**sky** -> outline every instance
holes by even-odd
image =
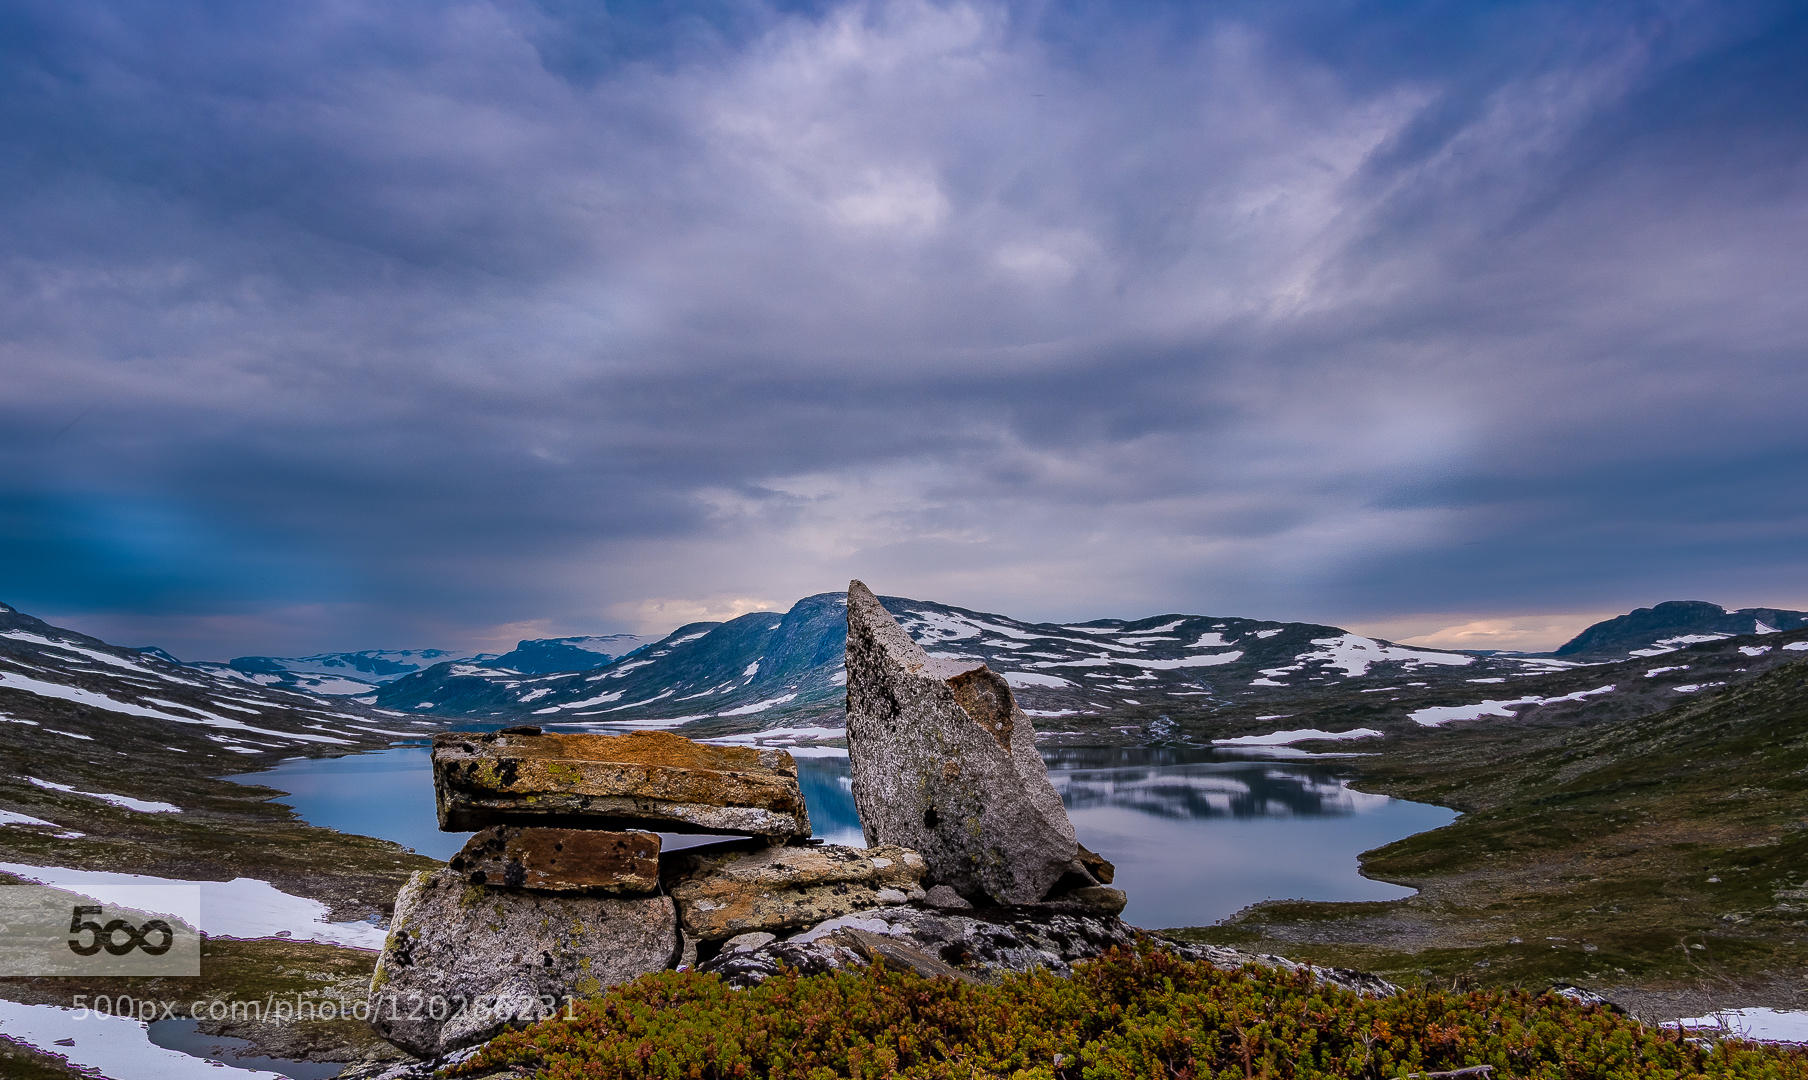
[[[1434,644],[1550,648],[1594,618],[1671,598],[1808,609],[1808,21],[1800,3],[1042,3],[608,4],[571,0],[279,4],[7,0],[0,21],[0,601],[111,640],[203,658],[381,647],[507,648],[517,637],[649,631],[788,604],[859,576],[879,591],[1049,621],[1181,612],[1326,622]]]

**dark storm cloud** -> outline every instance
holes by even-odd
[[[0,597],[110,633],[206,653],[496,641],[511,634],[667,625],[838,586],[856,572],[893,591],[1048,618],[1182,609],[1348,621],[1411,612],[1579,611],[1688,595],[1800,605],[1804,546],[1808,145],[1808,19],[1787,5],[1138,5],[614,6],[499,0],[448,5],[13,4],[0,17],[0,467]]]

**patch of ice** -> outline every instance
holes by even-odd
[[[1771,651],[1771,646],[1742,646],[1738,648],[1742,654],[1748,657],[1755,657],[1760,656]]]
[[[542,687],[530,691],[518,697],[518,702],[523,704],[531,702],[552,693],[552,688],[548,687]]]
[[[151,1043],[146,1022],[135,1018],[51,1005],[26,1004],[0,999],[0,1028],[13,1040],[68,1061],[70,1066],[92,1074],[141,1080],[283,1080],[279,1073],[228,1066]]]
[[[1187,620],[1183,618],[1162,625],[1136,632],[1142,634],[1156,634],[1169,633],[1181,626]]]
[[[55,823],[18,812],[0,809],[0,826],[45,827],[58,830],[54,835],[59,838],[72,839],[84,836],[82,832],[64,829]]]
[[[847,672],[845,666],[836,671],[830,678],[830,682],[834,685],[840,685],[845,686],[847,681]]]
[[[1253,735],[1211,740],[1215,745],[1238,746],[1260,746],[1287,745],[1298,742],[1318,740],[1347,740],[1382,736],[1383,732],[1368,728],[1357,728],[1339,732],[1332,732],[1319,729],[1298,729],[1274,732],[1264,735]]]
[[[1184,668],[1217,666],[1234,662],[1243,656],[1243,652],[1234,650],[1226,653],[1199,654],[1171,659],[1146,659],[1123,657],[1090,657],[1078,660],[1047,661],[1029,665],[1038,668],[1065,667],[1097,667],[1113,665],[1124,665],[1150,670],[1167,670]]]
[[[1299,656],[1301,663],[1318,661],[1340,669],[1347,675],[1352,677],[1366,674],[1370,666],[1379,662],[1397,662],[1426,663],[1453,666],[1466,666],[1474,662],[1474,656],[1388,645],[1376,640],[1352,634],[1345,634],[1335,637],[1311,640],[1311,644],[1323,647],[1317,651]]]
[[[1285,687],[1287,684],[1283,682],[1264,677],[1251,680],[1249,685],[1254,686],[1281,687]]]
[[[797,697],[796,693],[792,693],[723,711],[715,715],[723,717],[747,715],[758,713],[793,700]]]
[[[1784,651],[1808,651],[1808,640],[1802,640],[1793,642],[1786,644],[1781,647]]]
[[[180,812],[181,808],[172,804],[150,800],[143,800],[121,795],[81,791],[71,786],[51,782],[33,777],[22,777],[29,783],[42,789],[72,794],[103,801],[127,809],[143,813],[167,813]]]
[[[1041,687],[1061,688],[1076,685],[1070,681],[1053,675],[1018,672],[999,672],[1012,688]]]
[[[364,922],[336,923],[327,921],[328,908],[319,901],[286,893],[259,879],[237,878],[230,881],[190,881],[133,874],[0,862],[1,872],[90,898],[100,903],[173,916],[213,937],[247,939],[282,937],[374,951],[383,948],[386,931]],[[195,885],[199,884],[199,909],[194,904]]]
[[[1409,714],[1412,720],[1422,726],[1438,726],[1448,722],[1480,719],[1487,716],[1512,717],[1516,715],[1515,710],[1522,707],[1583,700],[1589,697],[1613,692],[1616,686],[1608,685],[1592,689],[1550,698],[1531,696],[1510,700],[1489,700],[1471,705],[1432,707],[1418,709]]]
[[[1647,670],[1644,674],[1644,677],[1649,678],[1671,672],[1688,670],[1689,665],[1677,665],[1675,666],[1663,666]]]
[[[1678,1019],[1669,1023],[1688,1030],[1716,1029],[1728,1035],[1762,1042],[1808,1043],[1808,1010],[1784,1010],[1762,1007],[1720,1010],[1703,1017]]]
[[[742,677],[749,679],[756,675],[760,666],[760,661],[756,659],[745,668],[742,673]]]
[[[1220,648],[1229,646],[1231,643],[1225,640],[1222,634],[1217,632],[1208,632],[1203,634],[1188,647],[1193,649],[1210,648]]]
[[[307,741],[344,744],[348,741],[327,736],[276,731],[253,727],[240,721],[204,713],[210,719],[197,719],[117,700],[98,693],[0,671],[0,685],[46,697],[69,701],[107,711],[180,723],[247,731],[269,736]],[[183,706],[193,712],[202,711]]]
[[[1652,657],[1675,651],[1685,646],[1723,640],[1734,635],[1720,633],[1679,635],[1656,641],[1653,646],[1645,649],[1632,650],[1629,655],[1641,657]]]
[[[1279,628],[1273,628],[1271,629],[1266,629],[1254,632],[1254,636],[1259,639],[1267,639],[1281,634],[1283,630]]]
[[[645,706],[672,696],[676,691],[669,689],[650,698],[615,706],[601,712],[615,712]]]
[[[94,741],[92,737],[88,735],[56,729],[44,728],[46,732],[85,741]]]
[[[595,697],[574,702],[554,705],[535,710],[533,715],[544,715],[566,710],[574,710],[618,701],[626,691],[616,691]]]
[[[1081,710],[1066,709],[1046,710],[1024,709],[1024,714],[1031,716],[1049,718],[1083,714]]]
[[[157,668],[67,642],[49,638],[21,630],[0,632],[0,636],[12,639],[45,646],[85,657],[96,662],[165,680],[193,686],[202,686],[202,683],[173,676]]]
[[[1761,635],[1778,633],[1777,628],[1772,627],[1759,620],[1754,619],[1754,633]]]

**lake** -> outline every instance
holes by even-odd
[[[1116,884],[1129,896],[1125,919],[1148,929],[1212,924],[1260,900],[1290,898],[1335,901],[1387,900],[1410,895],[1411,890],[1359,876],[1359,853],[1455,820],[1450,809],[1354,791],[1343,780],[1335,757],[1266,757],[1213,749],[1063,747],[1044,750],[1051,779],[1064,800],[1080,841],[1117,864]],[[438,832],[427,746],[407,746],[335,758],[295,759],[234,779],[287,791],[281,799],[311,824],[383,838],[443,860],[458,850],[467,835]],[[801,756],[796,764],[815,835],[835,843],[864,843],[852,797],[848,760],[843,756]],[[695,837],[667,836],[667,849],[700,841]]]

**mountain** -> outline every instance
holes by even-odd
[[[181,755],[184,762],[258,760],[326,750],[360,749],[389,744],[397,737],[418,738],[441,725],[312,694],[246,682],[238,672],[200,669],[145,650],[120,647],[44,622],[0,603],[0,751],[14,757],[14,773],[43,777],[81,760],[104,772],[120,772],[119,754],[148,759]]]
[[[1494,657],[1402,646],[1322,625],[1178,614],[1062,625],[1035,623],[915,599],[884,596],[880,601],[932,655],[983,660],[1007,679],[1030,714],[1042,718],[1208,713],[1249,705],[1278,705],[1322,695],[1326,688],[1386,688],[1393,683],[1496,681],[1570,667],[1568,662],[1548,658]],[[538,674],[462,663],[442,664],[398,679],[379,689],[377,703],[399,710],[485,718],[528,718],[544,723],[630,724],[666,727],[711,720],[713,726],[766,726],[770,720],[839,722],[844,697],[845,595],[827,593],[804,598],[786,612],[757,612],[723,623],[695,623],[596,670]]]
[[[1808,627],[1808,612],[1766,608],[1749,608],[1730,611],[1716,604],[1698,601],[1667,601],[1650,608],[1643,608],[1590,626],[1550,655],[1563,658],[1648,657],[1661,655],[1689,645],[1743,635],[1760,635]]]
[[[370,650],[319,654],[305,657],[245,656],[225,662],[196,662],[189,666],[256,685],[294,689],[332,696],[368,695],[380,685],[438,664],[452,661],[472,663],[493,659],[493,654],[470,656],[437,649],[415,650]]]
[[[593,670],[661,640],[655,637],[624,634],[521,640],[514,650],[491,659],[480,661],[483,666],[502,669],[524,674],[541,674]]]

